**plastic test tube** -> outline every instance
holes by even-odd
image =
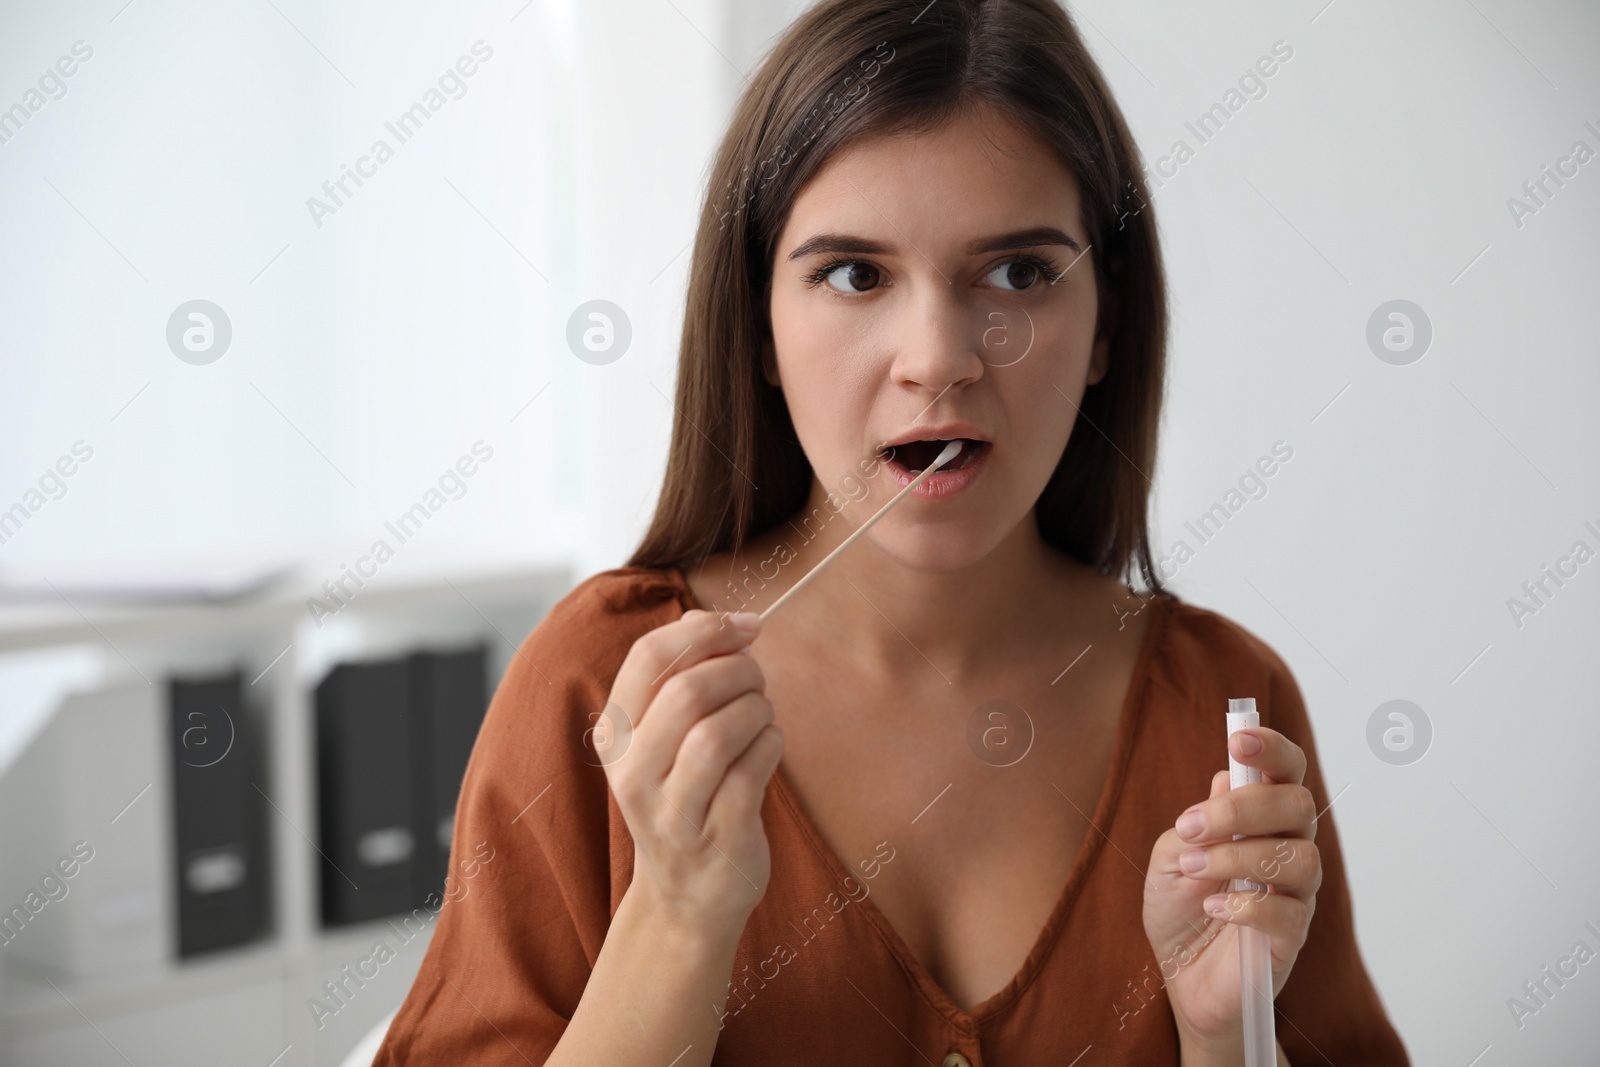
[[[1240,925],[1238,929],[1239,939],[1243,1034],[1245,1049],[1245,1067],[1276,1067],[1276,1050],[1273,987],[1269,936],[1251,927]],[[1243,728],[1260,726],[1254,698],[1231,698],[1227,714],[1227,737]],[[1237,761],[1229,751],[1230,789],[1261,782],[1261,771]],[[1263,893],[1267,891],[1263,884],[1243,878],[1233,880],[1233,891],[1238,892]],[[1246,835],[1234,834],[1235,841]]]

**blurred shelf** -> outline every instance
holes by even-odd
[[[138,604],[43,602],[0,604],[0,652],[84,642],[113,641],[120,637],[177,641],[198,637],[241,636],[313,621],[307,603],[312,598],[325,598],[321,583],[302,577],[236,600]],[[467,572],[380,583],[359,590],[349,602],[350,611],[411,611],[514,602],[547,604],[571,587],[571,573],[566,567],[553,566],[512,570]]]
[[[396,945],[398,938],[386,919],[320,932],[308,952],[296,953],[275,938],[181,962],[172,960],[158,968],[80,980],[13,963],[0,980],[0,1019],[4,1019],[7,1037],[14,1039],[81,1025],[85,1016],[96,1021],[128,1013],[152,1009],[274,981],[291,981],[310,990],[368,954],[377,939]],[[431,924],[403,948],[420,957],[432,936]]]
[[[0,654],[66,645],[94,645],[110,671],[136,670],[152,682],[195,667],[246,666],[250,697],[262,714],[266,755],[273,932],[266,941],[140,972],[89,979],[64,978],[0,953],[0,1063],[21,1066],[155,1061],[177,1066],[218,1062],[210,1053],[226,1048],[227,1060],[289,1067],[338,1062],[374,1024],[400,1004],[420,964],[433,926],[404,942],[387,919],[324,931],[320,920],[319,860],[312,842],[317,826],[314,685],[334,663],[465,641],[488,641],[490,680],[496,684],[524,638],[574,585],[569,567],[553,566],[406,573],[368,582],[334,617],[314,621],[306,600],[323,596],[322,578],[291,580],[236,600],[142,605],[41,603],[0,605]],[[319,1016],[310,1003],[343,968],[366,958],[380,939],[398,951],[333,1017]]]

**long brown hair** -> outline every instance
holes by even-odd
[[[1147,512],[1163,387],[1167,325],[1166,288],[1155,225],[1129,129],[1069,15],[1055,0],[821,0],[789,27],[749,82],[717,153],[696,236],[682,333],[670,454],[653,521],[628,566],[685,568],[790,518],[805,504],[814,478],[781,394],[762,374],[764,346],[771,344],[768,299],[776,243],[798,192],[840,147],[871,137],[935,129],[965,109],[988,103],[1032,129],[1056,150],[1077,178],[1101,304],[1101,329],[1115,316],[1108,372],[1085,392],[1069,441],[1035,508],[1044,541],[1107,575],[1130,580],[1136,566],[1147,588],[1161,589],[1148,540]]]

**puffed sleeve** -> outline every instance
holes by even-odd
[[[444,902],[418,973],[374,1061],[374,1067],[470,1063],[477,1067],[524,1067],[545,1062],[575,1011],[631,872],[631,842],[586,736],[634,639],[672,615],[631,570],[594,575],[567,595],[520,645],[490,703],[467,767],[458,804]]]
[[[1319,815],[1314,843],[1321,856],[1323,874],[1307,939],[1281,992],[1276,997],[1276,1035],[1291,1064],[1300,1067],[1327,1064],[1342,1067],[1409,1067],[1409,1058],[1362,961],[1356,937],[1351,896],[1334,815],[1301,691],[1286,664],[1264,643],[1256,642],[1268,665],[1267,690],[1269,697],[1261,725],[1280,732],[1304,750],[1308,765],[1303,784],[1312,792]]]

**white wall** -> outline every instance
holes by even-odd
[[[1174,295],[1173,367],[1156,481],[1160,546],[1173,553],[1180,538],[1195,552],[1172,583],[1182,596],[1231,616],[1270,642],[1292,666],[1308,700],[1335,809],[1350,866],[1362,951],[1416,1063],[1506,1063],[1591,1063],[1600,1033],[1600,980],[1585,969],[1519,1029],[1506,1002],[1581,939],[1600,951],[1584,922],[1600,923],[1600,842],[1591,818],[1597,804],[1594,637],[1600,633],[1600,563],[1589,564],[1519,628],[1505,602],[1581,539],[1600,552],[1600,497],[1595,308],[1600,161],[1589,163],[1519,228],[1506,202],[1581,139],[1600,153],[1600,13],[1590,4],[1489,2],[1385,4],[1078,4],[1074,8],[1152,167],[1182,138],[1196,153],[1154,192]],[[1432,348],[1409,366],[1381,362],[1364,340],[1369,315],[1393,298],[1417,303],[1433,322]],[[1435,731],[1425,759],[1403,767],[1383,763],[1367,745],[1368,718],[1391,698],[1420,705]],[[1186,529],[1280,439],[1294,456],[1204,545]],[[1280,40],[1294,53],[1206,144],[1186,129]]]
[[[95,54],[0,152],[0,427],[0,507],[10,506],[79,438],[95,455],[0,551],[0,578],[59,581],[94,572],[303,560],[312,576],[334,577],[479,438],[495,455],[382,572],[385,583],[428,568],[570,558],[580,575],[619,564],[644,528],[663,467],[689,243],[710,157],[746,71],[798,6],[699,0],[407,5],[108,0],[89,6],[0,6],[0,107],[10,106],[78,39]],[[1176,313],[1167,412],[1156,480],[1159,545],[1196,549],[1172,583],[1183,596],[1226,613],[1267,639],[1292,665],[1310,704],[1351,868],[1363,953],[1417,1062],[1580,1062],[1600,1035],[1600,979],[1583,973],[1519,1031],[1505,1002],[1600,922],[1595,703],[1600,563],[1588,565],[1519,628],[1506,601],[1600,523],[1594,322],[1600,162],[1591,162],[1519,227],[1506,202],[1581,139],[1600,152],[1600,16],[1592,4],[1536,2],[1118,4],[1095,0],[1074,7],[1152,166],[1181,138],[1197,151],[1155,190]],[[480,38],[495,56],[320,229],[304,204]],[[570,310],[596,297],[621,305],[634,328],[630,352],[608,367],[578,362],[563,341]],[[196,296],[218,302],[233,320],[232,348],[207,367],[179,362],[163,337],[169,314]],[[1393,298],[1422,306],[1435,333],[1425,358],[1404,367],[1379,361],[1365,341],[1369,315]],[[1373,710],[1398,697],[1423,707],[1435,733],[1425,760],[1385,765],[1365,740]],[[1201,546],[1184,530],[1280,439],[1295,453],[1215,539]],[[1294,53],[1207,144],[1185,129],[1280,40]]]
[[[579,487],[570,466],[551,459],[576,432],[556,388],[512,424],[521,403],[571,367],[547,346],[548,323],[577,286],[570,260],[581,239],[571,207],[558,193],[576,184],[565,114],[577,98],[571,17],[557,5],[497,6],[261,4],[239,8],[180,2],[87,10],[7,4],[0,99],[13,104],[44,69],[81,39],[94,54],[0,151],[1,220],[10,253],[0,268],[0,313],[7,323],[0,417],[12,431],[0,468],[0,499],[8,506],[79,438],[95,455],[0,551],[0,573],[24,580],[206,560],[268,563],[320,556],[350,562],[478,439],[495,455],[385,572],[400,573],[416,559],[460,552],[549,559],[569,551]],[[193,297],[218,303],[233,323],[232,345],[216,362],[196,367],[176,359],[164,338],[169,314]],[[330,216],[308,209],[326,181],[359,164],[379,138],[394,151]],[[404,143],[384,126],[426,95],[478,41],[485,58],[446,86],[425,125]]]

